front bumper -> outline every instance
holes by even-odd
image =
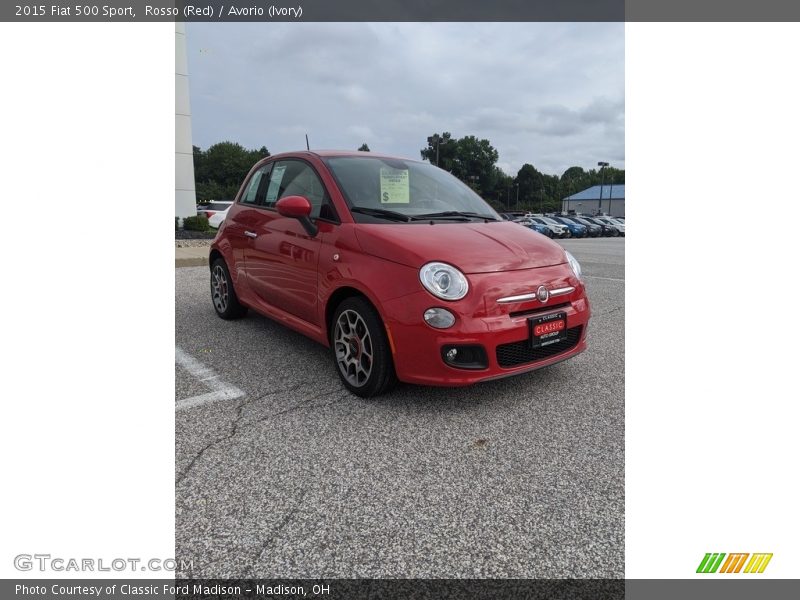
[[[490,274],[469,275],[471,289],[467,297],[457,302],[444,302],[423,290],[385,303],[383,309],[398,378],[407,383],[437,386],[462,386],[505,377],[545,367],[572,357],[586,350],[586,333],[591,311],[584,287],[566,264],[552,267]],[[528,347],[528,317],[563,311],[567,317],[568,340],[544,349],[533,350]],[[479,345],[485,349],[488,365],[482,369],[468,369],[451,366],[442,358],[442,347],[453,345]],[[498,303],[497,299],[523,294],[537,289],[540,284],[552,290],[574,287],[571,293],[552,297],[544,304],[535,299],[511,303]],[[433,307],[447,308],[456,316],[456,324],[444,330],[432,328],[422,318],[424,311]]]

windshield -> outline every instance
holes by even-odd
[[[548,217],[541,217],[538,219],[542,222],[553,225],[561,225],[563,224],[559,223],[552,219]]]
[[[446,220],[468,220],[473,217],[502,221],[500,217],[491,207],[466,185],[445,171],[426,163],[400,159],[376,157],[330,157],[325,160],[346,198],[357,221],[398,221],[440,217]]]

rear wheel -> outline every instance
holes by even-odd
[[[229,320],[240,318],[244,316],[247,312],[247,308],[239,303],[227,266],[222,258],[217,258],[213,263],[211,269],[211,280],[210,278],[212,304],[218,316],[224,319]]]
[[[345,387],[353,393],[361,397],[373,397],[388,391],[396,382],[392,356],[387,337],[379,315],[372,305],[361,297],[352,297],[344,300],[336,309],[330,331],[331,346],[335,367]]]

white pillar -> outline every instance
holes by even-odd
[[[176,21],[175,38],[175,215],[182,219],[196,214],[196,203],[191,126],[191,118],[187,56],[184,23]]]

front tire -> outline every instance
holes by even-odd
[[[213,263],[211,269],[211,298],[216,314],[223,319],[231,320],[240,318],[247,314],[247,307],[243,306],[238,300],[229,271],[225,262],[222,258],[217,258]]]
[[[385,330],[379,315],[373,306],[363,298],[359,297],[346,298],[337,308],[332,319],[330,334],[331,348],[335,368],[344,386],[355,395],[366,398],[381,395],[390,389],[396,382],[392,356]]]

